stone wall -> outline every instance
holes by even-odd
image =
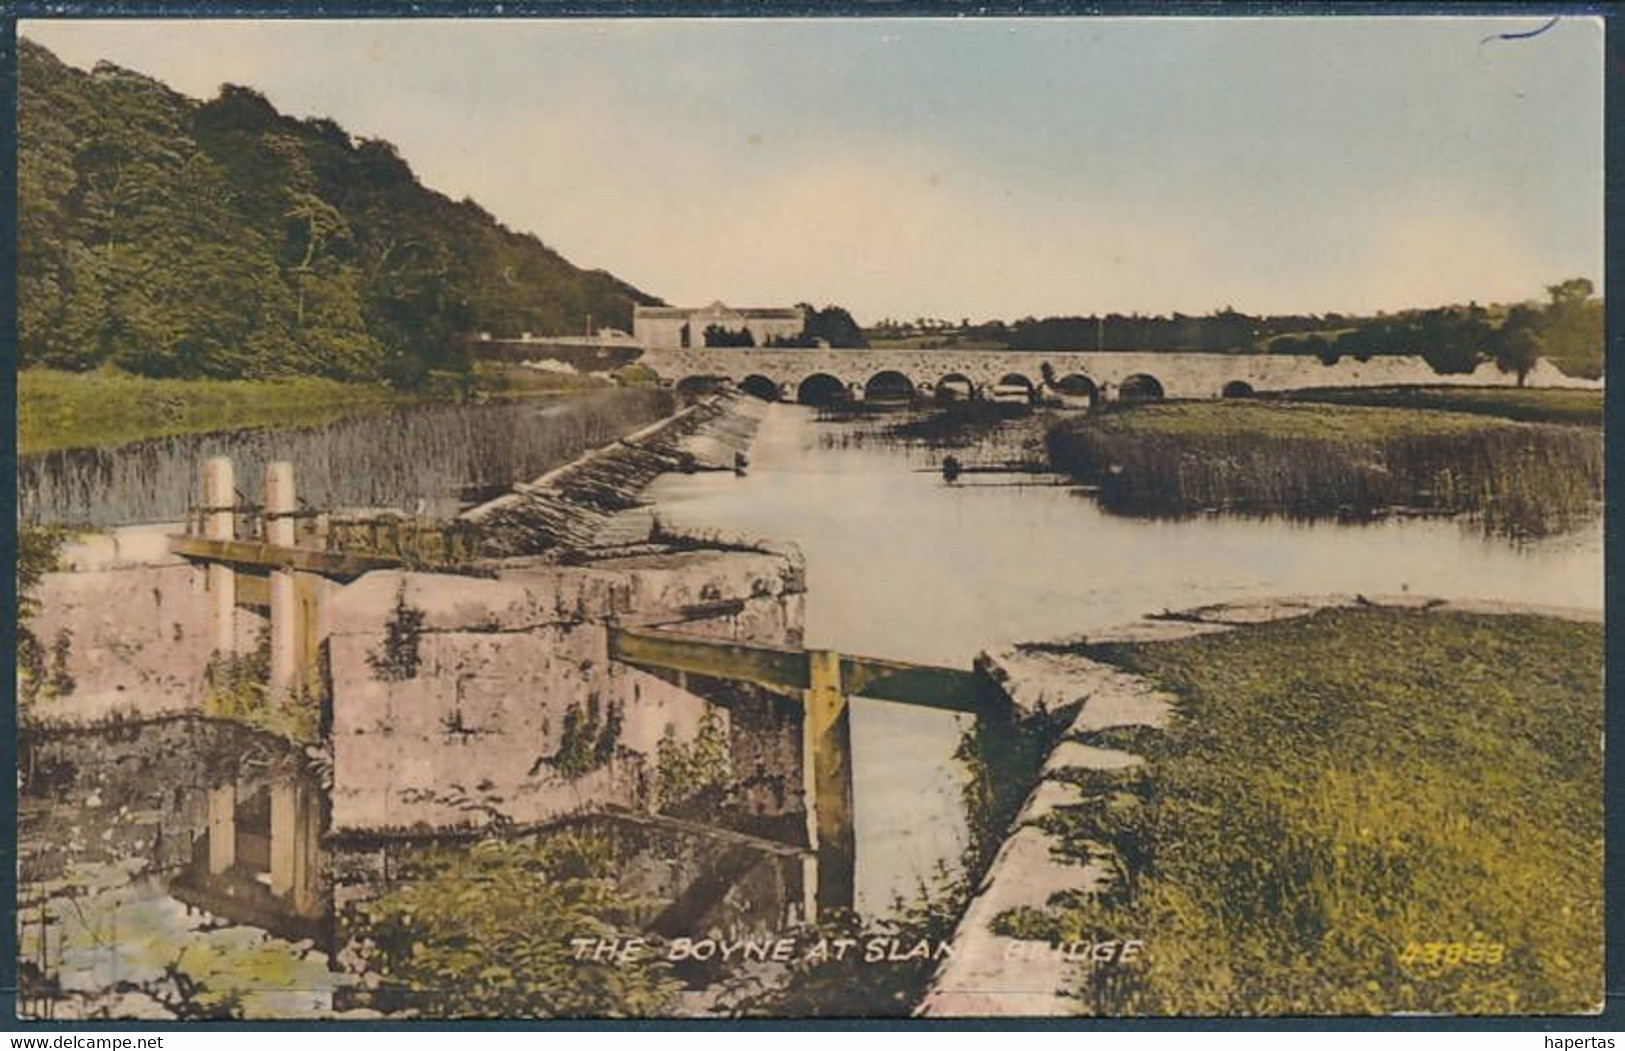
[[[803,584],[799,555],[714,550],[641,554],[573,566],[542,562],[506,564],[493,579],[397,571],[371,573],[337,593],[329,609],[334,781],[331,829],[340,834],[441,831],[542,823],[569,814],[609,807],[648,810],[654,805],[662,748],[690,747],[709,707],[738,755],[725,777],[732,783],[746,780],[762,750],[785,751],[755,738],[795,735],[796,769],[779,771],[799,783],[799,723],[738,720],[680,684],[608,660],[608,623],[618,618],[744,641],[794,645],[800,640]],[[798,815],[805,807],[799,791],[774,804],[752,801],[758,819]]]

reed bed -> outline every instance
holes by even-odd
[[[670,413],[672,397],[662,390],[641,388],[594,391],[566,398],[502,401],[490,404],[427,404],[369,412],[310,427],[238,430],[157,438],[109,448],[62,450],[21,458],[18,467],[18,513],[21,524],[95,527],[182,520],[187,507],[200,501],[199,463],[209,456],[229,456],[236,462],[238,487],[248,502],[258,503],[265,464],[279,459],[293,462],[299,496],[313,507],[376,507],[415,510],[421,505],[445,514],[471,493],[503,491]]]
[[[1047,432],[1046,443],[1052,465],[1098,487],[1103,507],[1118,513],[1164,516],[1226,511],[1304,519],[1366,519],[1394,511],[1467,516],[1492,534],[1534,538],[1570,529],[1595,515],[1602,496],[1603,446],[1600,431],[1569,426],[1521,423],[1462,413],[1346,406],[1240,402],[1190,402],[1126,406],[1063,422]]]

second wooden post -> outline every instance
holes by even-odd
[[[290,567],[271,571],[269,583],[271,649],[269,687],[272,698],[282,702],[299,687],[297,658],[300,632],[294,573]],[[293,465],[287,462],[274,462],[267,465],[264,485],[265,537],[268,544],[286,548],[295,546],[295,501]]]
[[[816,904],[819,913],[853,908],[855,891],[855,840],[853,772],[849,705],[842,686],[840,654],[814,649],[807,652],[810,685],[805,695],[804,754],[811,782],[809,796],[817,859]]]

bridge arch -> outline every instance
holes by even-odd
[[[864,400],[869,401],[906,401],[912,398],[916,391],[914,382],[900,370],[882,370],[869,378],[864,387]]]
[[[1251,384],[1242,380],[1233,380],[1224,384],[1220,395],[1225,399],[1240,398],[1249,398],[1254,396],[1256,392]]]
[[[1119,401],[1141,401],[1162,399],[1165,395],[1163,386],[1157,378],[1147,373],[1137,373],[1124,379],[1119,386]]]
[[[726,377],[711,375],[695,374],[682,377],[675,385],[675,389],[679,396],[688,398],[705,396],[714,393],[722,388],[728,381]]]
[[[1055,389],[1060,393],[1068,397],[1086,399],[1092,406],[1099,398],[1099,389],[1096,383],[1087,376],[1080,373],[1072,373],[1061,377],[1055,382]]]
[[[944,375],[934,385],[935,398],[940,402],[951,401],[971,401],[975,394],[975,385],[968,376],[957,372]]]
[[[1002,376],[991,392],[995,398],[1008,398],[1019,397],[1029,402],[1033,401],[1036,393],[1036,386],[1024,373],[1011,372]]]
[[[820,372],[807,376],[798,384],[796,400],[800,403],[807,405],[828,405],[847,401],[850,395],[847,384],[833,375]]]
[[[751,374],[744,379],[740,386],[741,390],[762,400],[771,402],[779,400],[779,385],[769,377],[759,374]]]

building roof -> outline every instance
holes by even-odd
[[[796,320],[804,317],[805,312],[798,307],[762,308],[732,308],[718,301],[707,306],[694,308],[634,306],[634,316],[639,318],[656,319],[684,319],[697,314],[712,313],[726,313],[746,318],[786,320]]]

